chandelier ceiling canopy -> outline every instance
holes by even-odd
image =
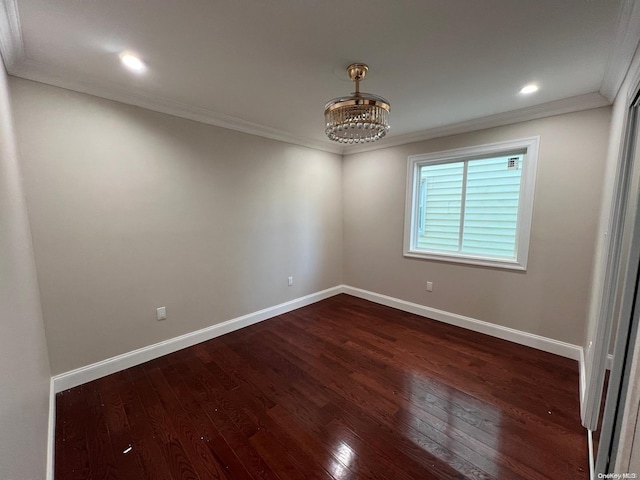
[[[389,121],[390,104],[387,100],[379,96],[367,93],[360,93],[359,82],[364,79],[368,71],[368,65],[359,63],[355,63],[346,68],[349,76],[355,83],[355,91],[352,95],[333,99],[325,105],[325,119],[326,125],[325,132],[330,139],[337,142],[348,144],[372,142],[384,137],[390,128]]]

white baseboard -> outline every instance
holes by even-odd
[[[53,377],[50,381],[49,398],[49,407],[48,430],[47,456],[46,471],[46,480],[54,480],[54,457],[55,437],[56,415],[55,391]]]
[[[579,382],[580,404],[580,410],[581,418],[585,418],[586,414],[585,410],[586,406],[585,404],[586,390],[586,367],[584,354],[584,350],[581,348],[580,354],[579,365]],[[607,370],[611,370],[613,362],[613,355],[609,354],[608,353],[605,366]],[[607,390],[603,388],[602,396],[603,394],[602,400],[606,399]],[[593,455],[593,452],[589,453]]]
[[[579,388],[580,400],[581,414],[582,412],[582,408],[584,404],[584,401],[586,393],[586,367],[585,362],[584,351],[581,347],[580,351],[579,362]]]
[[[343,286],[337,286],[233,319],[193,332],[145,347],[52,377],[55,393],[77,386],[160,357],[176,351],[234,331],[279,315],[317,302],[343,292]]]
[[[344,293],[377,303],[460,327],[551,353],[575,360],[580,361],[582,347],[564,342],[479,320],[417,304],[369,291],[344,285],[342,289]]]
[[[369,291],[345,285],[341,285],[296,299],[193,332],[145,347],[52,377],[54,394],[140,364],[179,350],[293,310],[309,305],[338,294],[344,293],[439,321],[548,352],[579,361],[582,369],[582,347],[564,342],[440,310]],[[581,370],[581,390],[583,387],[583,375]]]
[[[585,385],[584,356],[582,347],[564,342],[444,311],[369,291],[345,285],[340,285],[249,314],[237,318],[114,357],[52,377],[50,387],[47,462],[47,480],[54,480],[55,413],[55,394],[64,390],[75,387],[176,351],[243,328],[339,294],[344,293],[380,304],[449,324],[562,356],[578,361],[580,370],[580,395],[582,404]],[[612,356],[608,355],[607,368],[611,368]]]
[[[588,448],[589,460],[589,464],[590,480],[595,480],[595,456],[593,440],[593,434],[591,430],[587,429]]]

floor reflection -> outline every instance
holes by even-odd
[[[332,461],[330,465],[329,473],[337,479],[351,479],[353,474],[349,468],[352,464],[356,456],[356,452],[346,443],[344,441],[338,440],[332,452],[333,456],[339,461]]]
[[[457,472],[465,476],[485,473],[497,478],[508,478],[497,460],[500,450],[500,431],[502,415],[500,410],[489,404],[477,401],[472,402],[470,396],[435,379],[418,370],[413,370],[405,375],[405,386],[402,393],[406,396],[405,408],[399,409],[398,428],[405,428],[405,435],[424,451],[435,458],[446,463]],[[494,434],[483,433],[481,429],[488,430]]]

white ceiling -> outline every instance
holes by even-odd
[[[344,69],[354,61],[368,63],[370,70],[361,90],[383,96],[391,102],[391,134],[375,146],[382,147],[423,136],[478,118],[517,118],[518,114],[587,108],[609,103],[598,92],[607,93],[607,69],[624,21],[623,0],[228,0],[2,0],[7,18],[0,25],[0,47],[11,74],[274,138],[333,151],[343,151],[324,136],[323,105],[332,98],[354,91]],[[124,50],[136,51],[149,67],[144,74],[134,74],[122,68],[117,55]],[[519,88],[532,81],[540,84],[540,91],[530,96],[518,95]]]

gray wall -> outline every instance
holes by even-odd
[[[581,346],[584,339],[593,259],[611,112],[607,107],[364,153],[346,155],[343,168],[344,222],[344,278],[345,284],[439,309]],[[533,136],[541,136],[528,268],[526,273],[432,261],[404,258],[402,253],[407,157],[411,155],[478,145]],[[426,281],[434,281],[434,292],[426,292]]]
[[[11,84],[15,117],[52,371],[57,374],[334,286],[342,283],[342,201],[340,156],[223,129],[13,77]],[[155,320],[157,306],[167,306],[168,320],[161,322]],[[288,275],[294,275],[294,286],[287,287]]]
[[[608,107],[365,153],[341,157],[219,128],[20,79],[10,80],[52,369],[54,375],[342,283],[578,345],[583,342],[610,113]],[[527,137],[540,134],[541,138],[529,264],[527,273],[403,258],[402,244],[407,155]],[[155,307],[167,306],[169,320],[155,321]],[[425,292],[425,281],[434,281],[434,293]],[[294,287],[286,287],[286,276],[294,275]]]
[[[42,480],[46,475],[47,434],[48,429],[50,372],[41,313],[29,226],[21,182],[7,87],[7,78],[4,67],[0,65],[0,313],[0,404],[0,479]]]

